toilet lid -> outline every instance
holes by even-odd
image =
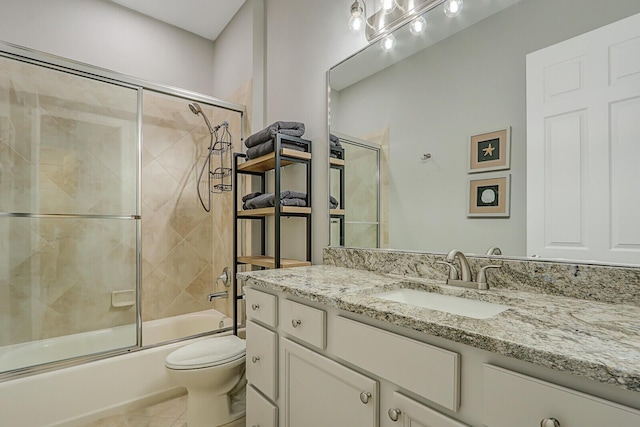
[[[244,356],[246,349],[246,342],[233,334],[228,336],[211,338],[187,345],[169,354],[166,359],[165,366],[172,369],[195,369],[215,366],[234,361]]]

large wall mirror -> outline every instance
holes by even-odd
[[[532,252],[527,247],[527,226],[533,211],[527,208],[527,124],[527,55],[640,13],[640,1],[634,0],[465,0],[461,13],[455,18],[446,17],[440,5],[425,13],[426,32],[413,35],[407,25],[394,30],[395,47],[387,51],[382,49],[379,40],[329,70],[330,102],[330,133],[379,146],[380,207],[378,247],[433,252],[445,252],[455,247],[468,253],[483,254],[496,245],[506,257],[534,256],[640,265],[640,245],[629,244],[632,255],[620,260],[592,256],[552,255]],[[633,78],[640,82],[639,37],[624,45],[631,59],[626,63]],[[350,202],[361,197],[345,189],[343,210],[349,216]],[[640,153],[640,128],[629,131],[639,139],[628,152]],[[344,176],[348,177],[350,158],[344,157]],[[631,108],[627,111],[640,112],[639,96]],[[330,175],[330,188],[337,188],[335,173]],[[640,199],[638,184],[630,198]],[[640,225],[631,232],[640,241]],[[484,162],[484,156],[493,156],[497,162]],[[577,64],[577,74],[587,73]],[[568,73],[559,71],[560,79]],[[347,221],[345,234],[350,234]]]

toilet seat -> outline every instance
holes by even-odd
[[[246,348],[246,341],[234,335],[211,338],[187,345],[169,354],[165,361],[165,366],[170,369],[181,370],[196,369],[217,366],[235,361],[245,356]]]

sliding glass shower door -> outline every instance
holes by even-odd
[[[137,281],[139,208],[137,204],[139,157],[139,88],[58,69],[9,57],[0,57],[0,372],[137,345]]]

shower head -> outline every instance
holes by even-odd
[[[192,112],[192,113],[196,115],[200,114],[204,119],[208,128],[210,133],[213,134],[214,130],[209,120],[198,103],[193,102],[189,104],[189,108]]]
[[[202,111],[201,107],[196,103],[190,103],[189,106],[190,110],[196,115],[199,113],[203,112]]]

